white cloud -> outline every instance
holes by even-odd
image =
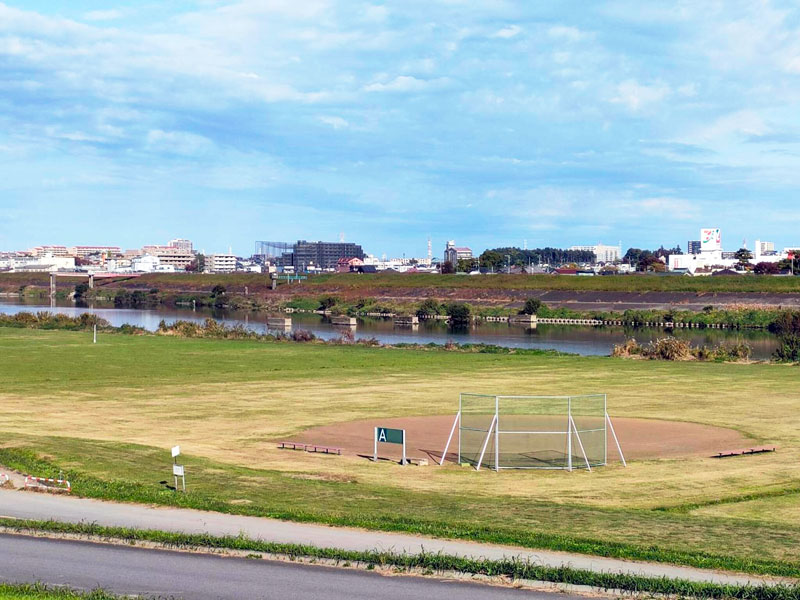
[[[616,96],[611,98],[611,102],[626,105],[631,111],[638,111],[642,109],[647,105],[655,103],[660,101],[670,93],[670,88],[666,84],[660,83],[652,85],[647,85],[639,84],[636,80],[630,79],[619,84],[616,88]]]
[[[440,88],[447,84],[447,78],[442,78],[426,80],[417,78],[412,76],[401,75],[396,77],[390,81],[385,82],[376,82],[363,87],[364,91],[371,92],[418,92],[428,90],[432,88]]]
[[[554,26],[548,29],[548,35],[553,38],[567,40],[565,41],[576,42],[588,36],[575,27],[558,25],[559,26]]]
[[[647,212],[661,215],[666,218],[689,219],[697,218],[699,214],[697,203],[685,199],[670,197],[650,197],[632,203],[631,208],[635,208]]]
[[[146,142],[149,149],[176,154],[187,155],[193,155],[202,154],[210,150],[214,145],[212,141],[203,136],[184,131],[164,131],[159,129],[149,130],[146,138]]]
[[[126,11],[115,9],[110,9],[108,10],[95,10],[86,12],[83,16],[84,19],[90,21],[105,21],[116,20],[126,16]]]
[[[364,14],[364,19],[371,22],[383,22],[388,18],[389,12],[388,8],[386,6],[378,5],[370,5],[365,9]]]
[[[741,110],[720,117],[708,126],[703,127],[686,137],[686,143],[696,143],[711,142],[734,135],[757,136],[763,136],[771,131],[762,117],[757,112],[750,110]]]
[[[499,30],[493,33],[491,37],[496,38],[510,39],[518,35],[522,30],[519,26],[515,25],[510,25]]]
[[[343,118],[338,116],[326,116],[318,116],[317,119],[321,122],[334,128],[338,130],[349,126],[349,122]]]

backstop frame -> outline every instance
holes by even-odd
[[[587,394],[567,396],[517,396],[459,393],[459,409],[456,415],[440,460],[439,465],[443,465],[454,436],[458,430],[458,463],[463,464],[462,440],[464,431],[484,434],[477,459],[466,461],[474,464],[476,470],[480,470],[483,465],[489,445],[493,440],[493,459],[486,463],[494,470],[498,472],[502,469],[544,469],[572,471],[577,468],[585,468],[591,472],[593,466],[604,466],[608,464],[608,433],[610,432],[623,466],[627,465],[622,449],[607,408],[607,394]],[[500,447],[501,437],[518,434],[533,436],[538,435],[563,436],[566,448],[564,452],[566,459],[565,465],[503,465]],[[565,402],[566,409],[564,429],[548,430],[501,429],[501,401],[535,402]],[[573,400],[602,399],[602,428],[595,427],[590,429],[578,428],[573,413]],[[493,411],[480,413],[485,417],[491,416],[491,420],[486,428],[464,426],[464,397],[481,399],[494,404]],[[590,460],[585,447],[582,434],[596,434],[602,431],[602,460]],[[533,417],[556,416],[560,413],[543,413],[527,415]],[[581,464],[576,464],[573,455],[574,450],[579,450],[578,458],[582,458]]]

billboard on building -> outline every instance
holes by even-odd
[[[721,233],[719,228],[705,228],[700,230],[700,239],[701,251],[706,251],[721,250]]]

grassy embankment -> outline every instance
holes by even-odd
[[[635,292],[695,292],[800,293],[800,277],[746,276],[696,277],[663,276],[648,274],[588,277],[578,277],[543,275],[517,275],[465,276],[457,275],[377,273],[373,274],[325,274],[312,276],[306,281],[289,285],[282,281],[279,287],[282,292],[295,291],[299,294],[308,289],[369,290],[375,288],[461,289],[468,288],[487,290],[557,290]],[[222,285],[231,292],[243,293],[246,285],[250,293],[261,293],[267,290],[269,282],[266,274],[146,274],[139,277],[97,281],[97,287],[124,287],[128,289],[208,292],[216,285]],[[29,287],[49,289],[49,276],[45,274],[0,273],[0,291],[12,292]],[[59,289],[72,289],[79,280],[58,279]]]
[[[103,335],[95,346],[87,333],[0,329],[0,419],[3,423],[0,463],[45,475],[63,468],[73,481],[76,493],[88,496],[200,507],[214,510],[507,543],[750,571],[800,576],[796,542],[800,537],[800,434],[790,416],[800,409],[796,368],[785,366],[646,362],[560,356],[525,356],[137,336]],[[633,462],[626,470],[616,464],[591,473],[531,472],[480,473],[456,467],[403,468],[390,464],[374,464],[355,457],[333,457],[278,451],[273,442],[313,426],[378,416],[453,414],[459,390],[528,394],[608,392],[612,415],[691,421],[739,429],[757,441],[779,444],[778,453],[722,461],[701,457]],[[179,442],[185,452],[190,494],[177,496],[158,482],[169,479],[169,448]]]

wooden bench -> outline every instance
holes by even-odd
[[[288,449],[290,448],[294,450],[307,450],[307,444],[303,443],[287,441],[282,441],[277,443],[280,449]]]
[[[337,447],[323,446],[325,445],[308,444],[306,448],[307,452],[319,452],[329,454],[334,454],[341,455],[341,448]]]
[[[322,445],[288,441],[282,441],[278,443],[278,449],[284,449],[301,450],[309,452],[341,455],[341,448]]]
[[[775,452],[778,448],[775,446],[762,446],[758,447],[755,447],[744,449],[724,451],[718,453],[712,456],[712,458],[722,458],[738,456],[749,455],[771,452]]]

